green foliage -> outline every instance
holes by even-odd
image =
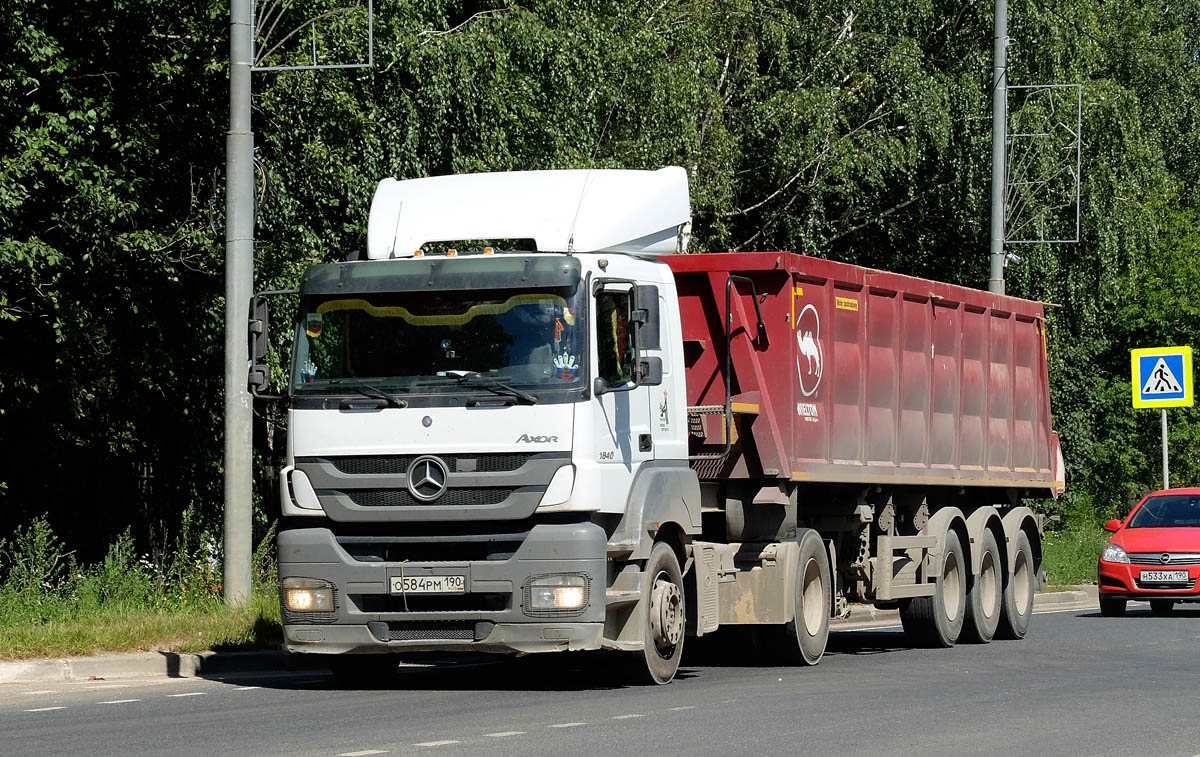
[[[375,65],[371,70],[254,74],[258,207],[255,285],[261,289],[291,287],[310,263],[337,260],[364,243],[367,210],[377,179],[485,170],[683,165],[691,179],[695,251],[782,248],[974,286],[986,280],[991,75],[991,7],[945,0],[783,3],[766,0],[531,0],[424,0],[413,3],[377,3]],[[0,339],[9,357],[0,366],[0,535],[44,512],[61,538],[48,582],[65,580],[70,550],[84,563],[127,559],[103,550],[129,528],[148,582],[170,587],[172,603],[208,595],[215,584],[221,492],[223,133],[227,127],[227,4],[213,0],[81,0],[64,9],[44,0],[12,0],[0,18],[4,63],[0,70]],[[1068,492],[1045,509],[1084,522],[1100,519],[1157,481],[1157,416],[1129,406],[1128,349],[1164,343],[1195,344],[1200,323],[1189,283],[1197,280],[1200,145],[1200,7],[1157,0],[1015,0],[1010,5],[1010,82],[1084,84],[1082,241],[1076,245],[1025,247],[1007,274],[1010,293],[1059,304],[1048,316],[1053,407],[1067,462]],[[324,14],[318,54],[323,62],[362,60],[366,16],[332,0],[280,4],[290,15],[258,32],[264,53],[307,16]],[[285,420],[277,407],[259,406],[255,428],[259,534],[275,516],[274,465],[284,449]],[[1174,482],[1200,483],[1200,423],[1193,409],[1171,412]],[[310,44],[302,33],[271,52],[271,64],[306,63]]]
[[[197,528],[193,509],[185,512],[184,527],[164,561],[154,562],[149,555],[138,555],[130,529],[116,537],[102,560],[87,565],[76,562],[43,515],[16,530],[10,542],[0,542],[0,658],[92,653],[97,650],[123,651],[155,648],[191,651],[224,645],[234,647],[276,644],[279,638],[278,581],[273,552],[274,525],[255,550],[253,564],[253,597],[249,607],[233,611],[226,609],[220,595],[220,552],[212,532]]]
[[[1100,552],[1108,539],[1108,534],[1097,527],[1089,524],[1069,527],[1060,532],[1048,534],[1043,542],[1043,567],[1046,571],[1048,584],[1052,586],[1067,586],[1096,583],[1097,577],[1097,563]]]

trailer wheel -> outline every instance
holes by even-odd
[[[795,584],[795,617],[784,626],[786,656],[793,661],[805,665],[817,665],[822,658],[828,642],[830,627],[830,599],[831,571],[826,550],[817,532],[810,529],[802,529],[799,540],[799,554]]]
[[[967,594],[967,613],[963,631],[963,639],[977,643],[987,643],[992,640],[999,625],[1002,610],[1003,590],[1002,570],[997,540],[991,530],[985,529],[981,545],[982,555],[979,575],[973,578]]]
[[[1003,607],[998,634],[1001,638],[1012,639],[1021,639],[1026,635],[1031,621],[1034,590],[1034,566],[1032,550],[1026,531],[1022,530],[1017,533],[1017,548],[1012,561],[1012,569],[1005,575],[1006,583],[1004,588]]]
[[[919,597],[901,603],[900,608],[901,621],[907,635],[914,644],[933,647],[950,647],[955,644],[963,628],[966,605],[966,574],[963,550],[957,532],[952,529],[947,531],[940,572],[935,581],[935,595],[928,597]]]
[[[666,542],[657,542],[652,549],[645,570],[647,584],[642,603],[643,648],[640,654],[642,664],[637,666],[636,677],[655,684],[668,684],[677,672],[683,648],[686,616],[684,589],[679,562],[672,548]]]

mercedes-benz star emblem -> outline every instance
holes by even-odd
[[[1160,562],[1163,564],[1167,564],[1171,561],[1171,557],[1170,553],[1162,553],[1160,556]]]
[[[414,460],[410,465],[407,471],[407,487],[412,495],[417,499],[423,502],[430,502],[436,500],[445,493],[447,486],[448,470],[445,463],[439,458],[432,456],[421,456]]]

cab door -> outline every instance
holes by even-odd
[[[603,392],[593,399],[593,452],[599,471],[602,491],[598,492],[602,511],[617,512],[622,511],[634,477],[642,463],[654,459],[650,394],[651,387],[635,385],[635,370],[638,357],[637,332],[633,318],[634,296],[631,282],[601,280],[594,286],[592,308],[593,386]]]

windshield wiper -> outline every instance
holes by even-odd
[[[329,384],[345,385],[365,396],[383,400],[392,408],[408,408],[408,402],[380,388],[359,379],[350,378],[332,379]]]
[[[498,377],[472,372],[467,372],[457,376],[457,382],[461,385],[477,385],[497,394],[510,396],[524,401],[531,405],[538,403],[538,398],[534,395],[505,383]]]

